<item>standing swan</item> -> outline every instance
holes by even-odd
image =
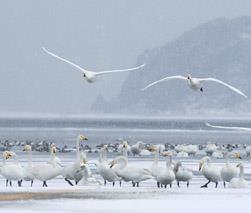
[[[199,163],[199,171],[202,171],[203,176],[209,181],[205,184],[200,187],[203,188],[207,188],[207,187],[210,182],[214,182],[216,184],[215,186],[217,189],[218,183],[221,179],[221,175],[220,170],[219,168],[211,164],[211,159],[207,156],[203,158],[202,158]]]
[[[154,161],[151,167],[151,173],[153,177],[157,180],[157,177],[161,170],[163,170],[163,168],[159,166],[159,157],[160,153],[161,149],[160,151],[160,146],[158,145],[153,145],[150,147],[150,151],[154,151],[155,153]],[[157,186],[159,186],[159,184],[161,183],[157,182]]]
[[[23,149],[24,152],[28,152],[28,164],[25,168],[24,166],[24,174],[25,172],[24,180],[27,181],[31,181],[31,187],[33,186],[34,178],[33,174],[32,173],[33,162],[32,161],[32,147],[29,145],[25,145]]]
[[[105,71],[97,72],[86,70],[78,65],[75,64],[71,62],[70,61],[58,56],[55,54],[49,51],[43,47],[42,49],[48,54],[56,58],[69,64],[73,66],[82,72],[83,76],[86,80],[88,83],[92,83],[96,81],[97,77],[103,75],[114,73],[124,72],[129,71],[137,70],[145,66],[145,64],[132,68],[126,69],[115,70]]]
[[[175,174],[172,167],[172,153],[170,152],[166,152],[162,154],[164,155],[162,156],[166,157],[166,168],[163,169],[158,172],[157,179],[158,189],[160,186],[160,184],[163,185],[166,189],[167,185],[170,185],[170,189],[172,187],[172,183],[175,179]]]
[[[236,167],[237,166],[234,166],[229,163],[228,154],[226,153],[224,153],[224,156],[226,160],[225,164],[221,169],[221,177],[224,185],[224,189],[226,186],[226,182],[230,182],[232,178],[233,178],[237,177],[238,173],[238,171]],[[237,158],[241,158],[240,157],[239,153],[235,153],[235,157]]]
[[[129,166],[128,165],[128,161],[126,157],[122,156],[117,156],[112,162],[111,160],[110,166],[111,168],[115,166],[116,164],[115,172],[116,170],[116,174],[126,182],[132,181],[133,187],[134,187],[137,185],[138,188],[141,181],[144,181],[153,178],[150,171],[147,169]]]
[[[51,159],[48,163],[36,165],[33,165],[31,172],[35,179],[37,179],[43,182],[43,187],[47,187],[47,181],[52,179],[62,174],[62,167],[58,165],[55,159],[56,149],[56,147],[53,143],[51,146]]]
[[[159,83],[164,82],[171,80],[177,79],[180,80],[187,81],[189,86],[192,90],[196,91],[201,90],[199,91],[203,92],[203,88],[201,84],[204,82],[215,82],[220,84],[224,86],[238,94],[246,98],[248,97],[242,92],[236,88],[220,80],[213,78],[194,78],[189,74],[188,73],[187,77],[178,75],[176,76],[169,76],[154,82],[148,85],[144,88],[141,90],[145,90]]]
[[[66,181],[72,186],[73,186],[72,182],[69,180],[74,180],[76,185],[77,185],[79,181],[83,178],[84,174],[83,169],[85,168],[87,161],[86,156],[80,153],[80,143],[88,139],[87,137],[83,135],[79,135],[77,138],[76,145],[76,158],[75,162],[68,166],[64,168],[63,173],[62,173],[65,180]]]
[[[244,167],[242,162],[241,162],[236,166],[240,168],[239,178],[233,178],[230,182],[230,187],[233,188],[246,188],[248,187],[248,183],[244,178]]]
[[[187,187],[189,187],[190,180],[193,178],[193,172],[189,169],[183,166],[181,162],[177,162],[174,167],[175,177],[175,178],[177,182],[178,187],[180,187],[179,183],[181,182],[185,182],[187,183]]]
[[[6,187],[8,186],[8,182],[11,187],[12,185],[12,180],[17,180],[18,182],[18,186],[21,187],[22,181],[24,177],[24,170],[22,166],[20,164],[18,160],[17,155],[13,152],[9,151],[5,151],[3,154],[3,165],[1,169],[1,174],[5,179],[6,177]],[[6,161],[12,157],[14,156],[15,160],[15,162],[13,163],[7,163]]]
[[[104,185],[106,185],[106,182],[112,182],[113,187],[114,186],[116,181],[120,181],[120,179],[117,175],[114,169],[110,168],[110,167],[106,159],[107,153],[107,145],[105,145],[100,149],[99,154],[99,163],[97,164],[97,168],[99,173],[102,177],[104,180]],[[120,185],[121,187],[121,184]]]

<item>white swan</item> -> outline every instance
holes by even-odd
[[[87,80],[88,83],[92,83],[96,81],[97,77],[102,75],[114,73],[130,71],[137,70],[145,66],[145,64],[132,68],[126,69],[113,70],[97,72],[91,71],[89,71],[85,69],[74,63],[70,62],[70,61],[58,56],[55,54],[49,51],[43,47],[42,49],[48,54],[69,64],[73,66],[79,70],[83,73],[83,77]]]
[[[229,184],[231,188],[246,188],[248,187],[248,183],[244,178],[244,167],[242,162],[241,162],[236,166],[240,168],[239,178],[235,178],[231,179],[230,184]]]
[[[121,178],[126,182],[132,181],[133,187],[134,187],[137,185],[138,188],[141,181],[144,181],[153,178],[150,171],[148,169],[135,167],[131,166],[128,166],[128,161],[126,157],[122,156],[117,156],[112,162],[111,160],[110,167],[113,168],[116,164],[116,168],[115,170],[117,175]]]
[[[177,162],[174,167],[175,177],[175,178],[177,182],[178,187],[180,187],[180,182],[185,182],[187,183],[187,187],[189,187],[190,182],[193,177],[193,174],[192,170],[189,169],[183,166],[181,162]]]
[[[5,179],[6,177],[6,186],[8,186],[8,182],[10,186],[12,186],[12,182],[13,180],[17,180],[18,182],[18,186],[21,187],[22,181],[24,177],[25,176],[23,167],[20,164],[18,160],[17,156],[14,152],[10,151],[5,151],[3,154],[3,165],[1,169],[1,174]],[[15,158],[15,162],[11,163],[7,163],[6,161],[13,157]]]
[[[88,139],[87,137],[83,135],[79,135],[77,138],[76,145],[76,157],[75,162],[69,165],[64,168],[62,174],[66,181],[72,186],[73,186],[72,182],[69,180],[74,180],[76,185],[77,185],[79,181],[83,178],[84,174],[83,170],[86,166],[87,161],[86,157],[83,152],[80,152],[80,143]]]
[[[250,131],[251,131],[251,128],[243,127],[228,126],[220,126],[212,125],[208,123],[204,123],[206,124],[206,126],[219,129],[234,130]]]
[[[180,80],[184,80],[187,81],[190,88],[195,91],[200,90],[202,93],[203,91],[202,83],[205,82],[215,82],[220,84],[226,87],[240,95],[246,98],[248,97],[242,92],[236,88],[220,80],[213,78],[194,78],[189,74],[187,77],[178,75],[176,76],[169,76],[159,80],[152,83],[151,83],[141,90],[145,90],[159,83],[167,81],[176,79]]]
[[[31,181],[31,187],[33,186],[34,178],[33,174],[32,173],[33,162],[32,161],[32,147],[29,145],[25,145],[23,149],[24,152],[28,152],[28,164],[25,168],[24,166],[24,174],[25,172],[24,180],[27,181]]]
[[[133,155],[135,156],[136,155],[140,155],[141,151],[145,148],[145,143],[141,142],[143,141],[138,141],[138,142],[133,145],[132,145],[130,150]]]
[[[170,185],[170,189],[172,187],[172,183],[175,179],[175,174],[172,167],[172,153],[170,152],[166,152],[162,154],[165,158],[166,156],[166,168],[164,168],[159,171],[156,180],[157,178],[157,183],[158,189],[162,184],[166,189],[167,185]]]
[[[151,151],[155,152],[154,161],[151,167],[151,173],[153,177],[157,180],[157,177],[161,170],[165,169],[164,168],[159,166],[159,156],[161,152],[162,149],[161,146],[157,145],[153,145],[150,147],[150,151]],[[157,182],[157,185],[158,187],[160,183]]]
[[[216,167],[217,166],[212,165],[211,160],[210,158],[206,156],[201,159],[199,163],[199,171],[202,171],[203,176],[209,181],[205,184],[201,186],[201,188],[206,187],[210,182],[214,182],[216,184],[215,186],[217,189],[218,183],[221,179],[221,175],[220,170],[221,172],[220,168]]]
[[[206,145],[205,149],[205,153],[206,151],[207,155],[210,155],[211,156],[218,148],[216,144],[210,142]]]
[[[117,175],[114,169],[110,168],[110,166],[107,161],[107,150],[108,146],[106,145],[105,145],[100,149],[99,154],[99,163],[97,165],[98,172],[102,177],[104,180],[104,185],[106,185],[107,181],[110,182],[112,182],[113,187],[114,186],[116,181],[120,181],[121,180],[120,179]],[[120,182],[120,186],[121,186],[121,182]]]
[[[221,169],[221,177],[224,185],[224,189],[226,186],[226,182],[230,182],[232,178],[233,178],[237,177],[238,173],[238,171],[236,167],[237,166],[234,166],[229,163],[228,154],[229,153],[224,153],[224,156],[226,160],[225,164]],[[240,157],[239,153],[237,153],[235,154],[236,158],[240,158]]]
[[[43,164],[33,165],[32,168],[31,172],[35,178],[43,182],[43,187],[47,187],[47,181],[52,179],[62,174],[62,167],[57,164],[55,160],[56,146],[52,144],[51,147],[51,158],[50,162]]]

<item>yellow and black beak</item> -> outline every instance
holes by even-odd
[[[237,152],[236,154],[235,152],[235,157],[238,159],[242,159],[240,155],[241,154]]]
[[[203,164],[201,161],[199,164],[199,171],[201,171]]]
[[[110,168],[112,168],[115,164],[114,160],[113,162],[112,160],[110,163]]]

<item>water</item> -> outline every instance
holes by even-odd
[[[234,143],[251,144],[251,133],[236,131],[216,130],[209,127],[205,126],[205,122],[209,122],[218,125],[231,125],[236,126],[251,127],[251,119],[204,119],[160,118],[117,118],[86,118],[80,117],[82,118],[0,118],[0,140],[27,140],[38,141],[45,140],[53,142],[59,145],[68,144],[70,145],[74,143],[78,134],[83,134],[87,135],[89,139],[88,143],[92,146],[102,143],[111,143],[115,142],[120,138],[126,139],[130,142],[135,142],[139,140],[151,143],[184,143],[201,144],[209,142],[209,141],[221,144]]]

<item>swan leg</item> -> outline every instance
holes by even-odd
[[[157,182],[157,187],[160,188],[160,184],[161,183]]]
[[[22,180],[19,180],[18,183],[18,187],[21,187],[22,185]]]
[[[135,187],[135,182],[132,182],[132,186]]]
[[[137,182],[137,187],[139,187],[139,182]]]
[[[161,188],[163,188],[163,184],[161,184]]]
[[[170,184],[170,188],[172,188],[172,184]]]
[[[72,182],[68,179],[66,177],[65,180],[66,181],[72,186],[73,186]]]
[[[10,179],[9,184],[12,188],[12,181]]]
[[[218,186],[218,182],[216,182],[215,188],[219,187]]]
[[[225,180],[223,183],[225,189],[226,185]]]
[[[75,185],[77,185],[79,181],[75,181]]]
[[[200,91],[203,92],[203,88],[201,86]]]
[[[206,184],[203,185],[199,188],[207,188],[208,184],[212,181],[209,180]]]
[[[106,186],[106,182],[107,183],[105,179],[104,181],[104,186]]]
[[[165,183],[164,188],[167,188],[167,185]]]
[[[9,180],[7,178],[6,180],[6,187],[8,187],[8,184]]]
[[[178,180],[177,183],[177,185],[180,189],[180,185]]]
[[[45,182],[47,181],[43,181],[43,187],[48,187],[47,183]]]
[[[190,183],[189,182],[188,180],[187,184],[187,188],[188,188]]]
[[[31,180],[31,188],[33,185],[34,180]]]
[[[119,182],[120,188],[122,185],[122,181]]]
[[[115,182],[112,183],[113,187],[115,186]]]

